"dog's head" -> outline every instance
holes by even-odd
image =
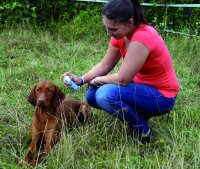
[[[65,95],[56,85],[49,81],[45,80],[36,84],[32,89],[28,97],[28,102],[32,104],[33,106],[37,106],[42,108],[46,108],[51,107],[56,108],[65,97]]]

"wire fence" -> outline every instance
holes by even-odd
[[[151,15],[151,22],[157,26],[157,27],[165,32],[166,32],[183,35],[194,36],[199,36],[200,30],[200,12],[198,11],[199,16],[196,16],[195,12],[200,9],[200,4],[159,4],[145,3],[141,3],[142,7],[143,5],[144,10],[147,15],[151,12],[151,13],[156,14],[158,12],[152,12],[153,10],[151,9],[157,10],[161,10],[161,14],[164,14],[157,16],[159,15],[152,16],[152,14]],[[75,1],[82,2],[90,2],[105,3],[109,1],[110,0],[77,0]],[[199,17],[199,19],[195,19],[195,17]],[[180,22],[181,20],[182,24]]]

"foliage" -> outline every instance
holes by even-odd
[[[104,31],[103,26],[99,12],[93,11],[81,11],[69,24],[65,24],[60,28],[60,32],[63,37],[69,40],[77,39],[81,39],[85,37],[86,36],[91,40],[95,41],[93,42],[100,40],[95,37],[105,32]]]
[[[71,22],[76,16],[80,14],[81,21],[77,18],[72,22],[81,22],[86,21],[86,23],[91,25],[89,21],[92,17],[96,17],[101,14],[99,12],[103,3],[80,2],[76,2],[72,0],[36,0],[29,1],[27,0],[24,1],[20,0],[4,0],[0,5],[0,27],[13,27],[17,24],[22,23],[35,25],[41,25],[51,28],[52,22],[63,21],[67,23]],[[163,30],[166,22],[169,28],[175,30],[187,29],[193,34],[199,34],[200,30],[200,23],[199,18],[200,12],[200,8],[177,8],[169,7],[167,10],[167,15],[164,7],[155,7],[157,6],[150,7],[144,6],[145,16],[146,14],[147,21],[158,28]],[[198,0],[168,0],[170,1],[162,0],[144,0],[141,2],[149,3],[158,4],[162,4],[169,3],[167,4],[188,3],[198,3]],[[79,27],[77,31],[77,37],[81,33]],[[63,31],[65,29],[67,30],[68,28],[63,27]]]
[[[9,26],[14,24],[17,23],[21,23],[25,21],[27,22],[34,23],[41,25],[45,25],[49,22],[53,20],[57,20],[61,18],[65,19],[69,19],[73,13],[73,8],[71,8],[72,1],[70,0],[60,0],[56,1],[52,0],[35,0],[31,1],[25,0],[26,1],[18,0],[5,0],[7,1],[3,1],[0,5],[0,20],[1,24],[5,24]]]
[[[199,19],[200,13],[200,8],[179,7],[168,7],[166,11],[166,7],[156,7],[156,4],[194,4],[194,3],[198,4],[200,2],[197,0],[176,0],[178,1],[171,0],[165,1],[167,0],[153,0],[145,1],[147,0],[143,1],[147,3],[147,2],[155,4],[155,6],[151,7],[144,6],[144,10],[146,15],[147,21],[151,22],[150,23],[158,28],[163,30],[165,27],[165,23],[167,24],[166,26],[175,31],[179,30],[187,29],[187,31],[191,34],[199,34],[200,32],[200,23]]]
[[[4,3],[0,4],[0,21],[1,25],[7,25],[7,24],[12,26],[16,23],[23,22],[30,22],[30,20],[34,20],[33,21],[37,18],[36,11],[36,7],[29,6],[31,5],[29,4],[23,3],[15,1],[8,3],[2,2]]]

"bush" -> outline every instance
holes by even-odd
[[[55,0],[57,1],[51,0],[34,0],[30,1],[26,0],[25,1],[17,0],[7,0],[0,4],[0,21],[1,25],[12,26],[16,24],[27,23],[34,23],[38,25],[45,25],[49,23],[51,21],[62,19],[69,19],[72,14],[73,16],[73,8],[71,8],[72,1],[70,0]]]
[[[76,31],[74,35],[76,37],[88,30],[84,28],[79,26],[85,22],[90,25],[92,31],[92,27],[90,20],[95,18],[91,17],[98,17],[100,9],[101,9],[102,3],[80,2],[76,2],[72,0],[36,0],[29,1],[27,0],[24,1],[20,0],[6,0],[0,4],[0,19],[1,27],[9,26],[13,26],[20,23],[28,23],[47,27],[51,26],[51,23],[57,21],[63,21],[68,24],[70,22],[74,22]],[[159,29],[163,29],[165,21],[167,19],[168,25],[175,30],[180,30],[184,28],[192,30],[198,35],[200,31],[200,23],[199,18],[200,12],[200,8],[182,8],[174,8],[172,7],[168,8],[168,14],[166,19],[165,13],[166,12],[165,7],[146,7],[145,5],[144,9],[147,20],[148,21]],[[158,4],[162,4],[169,3],[167,4],[188,3],[199,3],[198,0],[144,0],[140,2]],[[67,30],[71,27],[65,26],[64,25],[63,30]],[[78,17],[74,19],[77,15]]]
[[[144,6],[144,9],[147,20],[148,21],[159,29],[164,29],[165,22],[166,20],[167,26],[176,31],[184,29],[189,29],[186,31],[192,31],[190,30],[194,31],[189,33],[195,34],[199,34],[200,32],[200,23],[199,18],[200,12],[200,8],[192,8],[178,7],[180,8],[174,7],[168,7],[167,10],[167,15],[165,15],[166,11],[166,7],[157,7],[156,4],[192,4],[199,3],[198,0],[175,0],[177,1],[171,0],[167,0],[169,1],[163,0],[148,0],[150,1],[145,0],[145,3],[152,3],[156,5],[152,7],[148,7]]]
[[[34,21],[37,17],[36,12],[36,7],[31,7],[30,4],[18,2],[13,2],[7,3],[5,2],[0,5],[0,21],[1,25],[7,25],[11,26],[17,23],[24,22],[30,22],[30,20]]]
[[[61,27],[60,32],[63,37],[69,40],[71,40],[75,39],[75,40],[84,38],[86,35],[88,39],[94,41],[96,40],[96,35],[102,34],[103,30],[104,30],[103,27],[101,16],[98,11],[92,10],[94,11],[82,11],[70,22]]]

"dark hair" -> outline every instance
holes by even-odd
[[[143,24],[147,24],[147,22],[145,20],[143,10],[141,5],[139,1],[140,0],[111,0],[105,4],[102,9],[101,13],[102,15],[107,17],[108,19],[115,20],[121,23],[125,23],[129,21],[132,17],[134,21],[134,24],[137,28],[141,23]]]

